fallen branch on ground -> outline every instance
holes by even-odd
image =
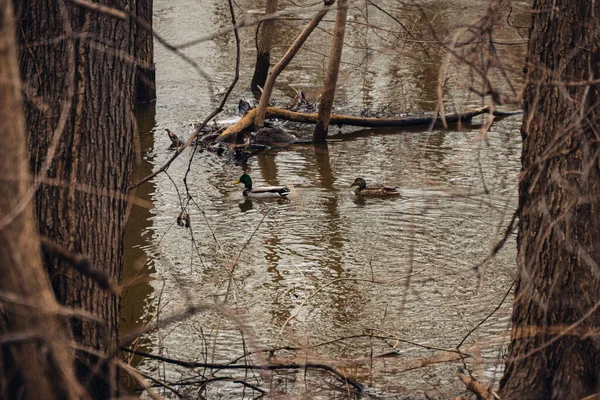
[[[332,114],[329,124],[345,125],[376,128],[395,127],[420,126],[442,123],[442,116],[415,117],[399,118],[369,118]],[[317,119],[317,113],[306,114],[275,107],[267,107],[266,114],[266,118],[277,118],[290,121],[315,124]],[[223,131],[217,140],[221,142],[233,142],[237,137],[237,135],[251,128],[255,117],[256,109],[252,109],[240,120]],[[445,119],[447,123],[469,122],[475,116],[490,112],[490,106],[477,108],[463,113],[456,113],[445,115]],[[504,112],[493,110],[494,116],[507,116],[519,114],[521,111],[511,112]]]

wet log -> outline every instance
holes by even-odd
[[[230,126],[226,129],[218,136],[217,141],[225,143],[232,143],[236,141],[238,134],[242,133],[248,130],[253,126],[254,120],[256,113],[256,108],[251,110],[243,117],[237,122]],[[267,107],[267,114],[268,110],[272,107]]]
[[[375,128],[421,126],[442,123],[442,116],[395,118],[368,118],[335,114],[331,114],[330,124]],[[295,122],[315,124],[317,120],[317,113],[301,113],[275,107],[267,107],[266,114],[266,118],[277,118]],[[251,109],[241,120],[227,128],[219,137],[217,140],[221,142],[234,142],[238,134],[246,131],[251,128],[254,120],[256,109]],[[449,114],[445,115],[446,123],[450,123],[469,122],[473,117],[490,112],[490,107],[488,106],[474,109],[466,112]],[[507,116],[519,114],[522,111],[504,112],[493,110],[494,116]]]

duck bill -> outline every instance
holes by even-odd
[[[236,185],[240,183],[242,183],[238,180],[232,183],[235,185]]]

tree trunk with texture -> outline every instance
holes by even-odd
[[[135,24],[132,20],[116,18],[80,7],[74,3],[57,0],[26,0],[18,2],[21,75],[26,85],[26,122],[31,169],[42,183],[35,197],[39,232],[75,253],[87,257],[95,267],[116,282],[121,282],[123,266],[123,239],[127,191],[135,123],[133,111],[135,83],[135,65],[129,61],[135,54]],[[62,304],[90,312],[104,322],[100,323],[73,318],[71,322],[73,337],[79,344],[102,354],[114,351],[117,346],[120,297],[99,289],[95,282],[74,271],[60,259],[46,253],[45,262],[56,296]],[[114,359],[105,360],[80,350],[77,354],[77,370],[79,378],[96,398],[114,397],[117,377]],[[121,0],[119,8],[136,11],[136,0]],[[55,153],[49,166],[46,161],[55,144]],[[105,5],[114,6],[112,1],[102,1]],[[65,40],[54,40],[66,36]]]
[[[264,87],[268,75],[270,64],[270,55],[275,27],[276,19],[269,19],[262,22],[258,36],[257,45],[257,57],[254,74],[251,83],[251,90],[254,92],[258,92],[260,88]],[[267,0],[265,11],[266,15],[272,14],[277,11],[278,0]]]
[[[139,64],[136,68],[135,96],[137,104],[143,104],[156,100],[155,71],[154,57],[153,38],[152,32],[149,30],[152,26],[153,4],[153,0],[137,0],[137,16],[147,23],[146,28],[137,24],[136,45],[135,50],[136,56],[136,60]]]
[[[526,75],[528,79],[524,99],[522,170],[519,186],[519,218],[517,280],[513,313],[510,351],[500,389],[501,399],[580,399],[599,392],[600,343],[597,334],[600,324],[600,178],[600,110],[599,106],[600,96],[600,3],[592,0],[534,0],[533,27],[529,43]]]
[[[337,7],[336,22],[333,37],[332,46],[327,73],[324,84],[324,87],[320,103],[317,121],[313,137],[314,142],[326,142],[328,131],[335,94],[344,41],[346,21],[348,8],[348,0],[338,0]]]
[[[0,296],[0,380],[0,399],[76,399],[82,392],[76,383],[72,355],[67,346],[67,331],[59,314],[59,307],[54,297],[46,271],[43,267],[38,233],[34,218],[33,204],[27,200],[27,193],[32,183],[27,162],[25,129],[19,73],[14,20],[11,0],[0,0],[0,122],[0,193]]]

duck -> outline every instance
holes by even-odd
[[[165,129],[171,141],[171,147],[179,147],[183,145],[184,144],[184,140],[180,138],[170,130],[169,129]]]
[[[373,184],[368,187],[366,182],[363,178],[357,177],[350,187],[357,186],[355,193],[358,195],[373,197],[391,197],[400,196],[400,194],[395,187],[389,187],[378,184]]]
[[[273,126],[269,127],[264,127],[260,129],[254,134],[253,143],[264,144],[271,146],[285,146],[289,144],[300,143],[311,143],[311,141],[301,140],[294,135],[288,132],[280,126]]]
[[[290,191],[286,186],[271,186],[253,187],[251,177],[247,174],[243,174],[234,184],[244,183],[245,188],[242,194],[244,197],[263,198],[278,198],[285,197],[289,195]]]

